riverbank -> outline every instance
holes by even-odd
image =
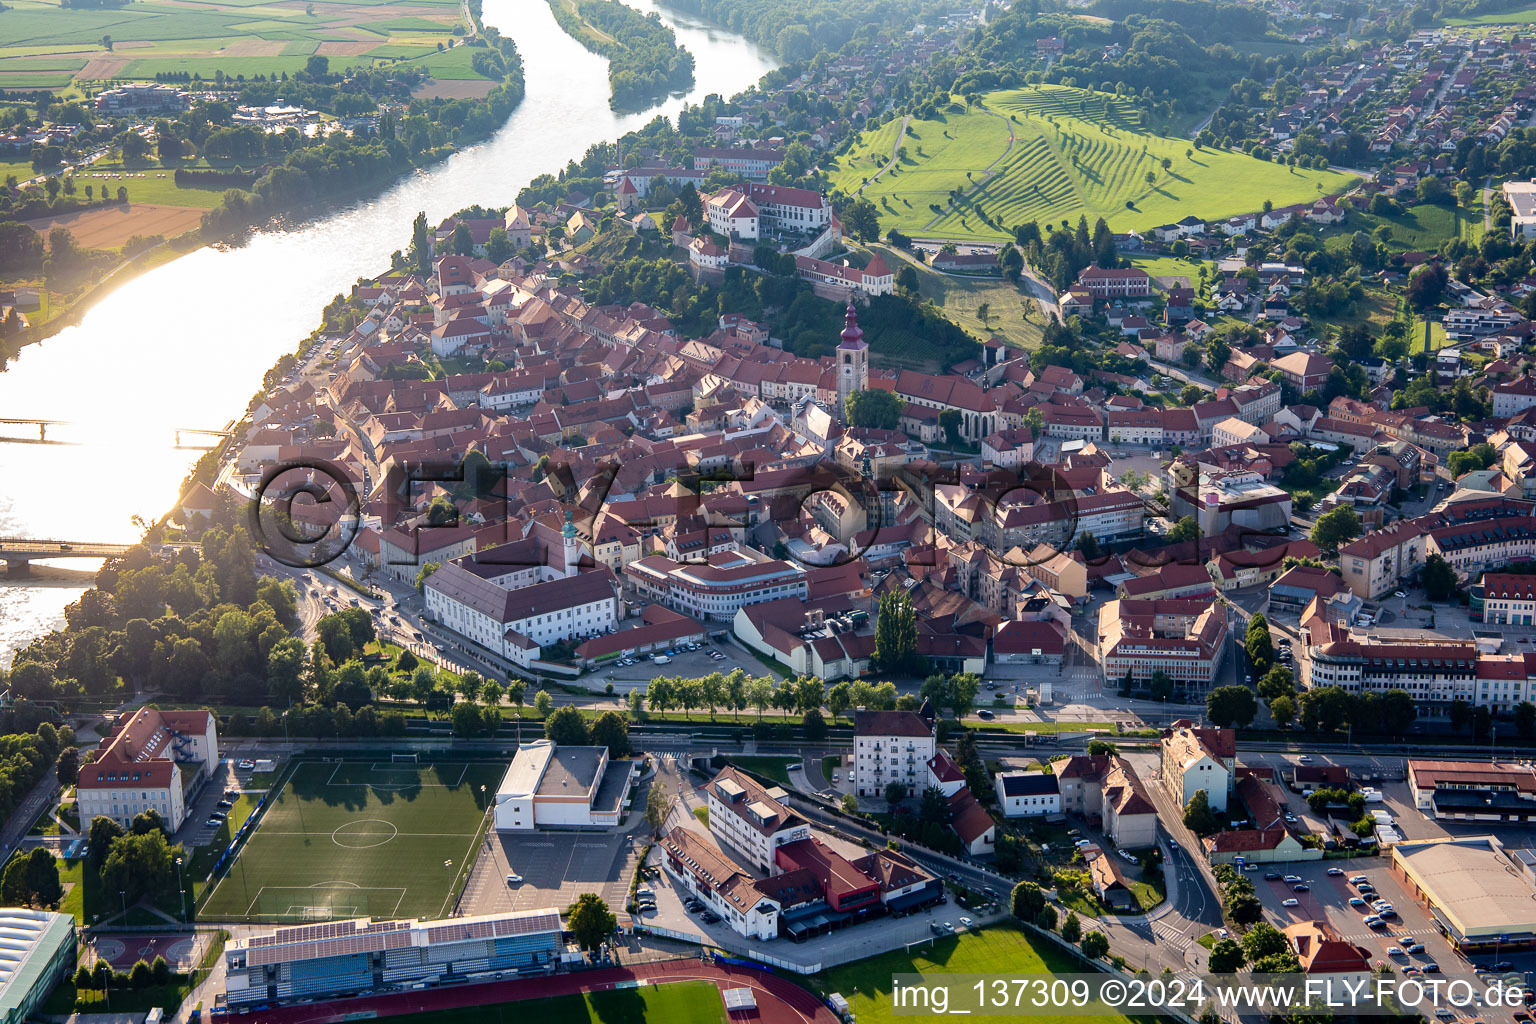
[[[73,446],[0,445],[0,477],[20,481],[90,481],[90,501],[58,501],[58,487],[0,487],[0,534],[129,543],[141,537],[131,517],[153,522],[172,506],[198,454],[173,447],[177,428],[218,428],[242,414],[268,369],[310,334],[327,304],[361,277],[377,273],[410,235],[411,221],[423,210],[433,224],[466,207],[505,208],[536,175],[558,170],[599,143],[608,143],[713,94],[732,95],[752,87],[778,65],[772,55],[732,33],[660,9],[662,19],[697,58],[696,85],[688,94],[637,114],[616,114],[610,106],[605,61],[568,37],[544,3],[484,0],[484,21],[513,37],[524,62],[526,97],[503,126],[484,142],[465,146],[438,164],[410,173],[320,217],[254,233],[240,246],[202,246],[118,283],[45,345],[28,345],[0,377],[0,405],[6,416],[69,420]],[[0,589],[0,664],[39,635],[64,625],[63,610],[85,586]],[[651,0],[634,0],[642,12],[657,10]]]
[[[553,14],[564,31],[589,50],[609,58],[610,103],[615,110],[640,110],[673,92],[685,90],[694,83],[694,55],[678,44],[671,29],[616,0],[549,0]]]

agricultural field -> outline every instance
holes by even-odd
[[[987,94],[978,106],[965,111],[959,102],[938,120],[912,120],[900,142],[896,167],[870,182],[889,157],[895,141],[889,124],[860,139],[840,160],[832,184],[847,193],[862,191],[881,211],[881,224],[915,236],[961,240],[1001,240],[1013,225],[1032,219],[1043,223],[1102,217],[1116,230],[1145,230],[1192,214],[1211,220],[1260,209],[1267,199],[1278,207],[1345,191],[1357,179],[1337,172],[1294,169],[1231,152],[1194,149],[1190,139],[1155,135],[1139,129],[1129,108],[1100,93],[1049,85]]]
[[[449,911],[455,891],[464,880],[484,826],[487,794],[493,794],[505,770],[504,763],[407,763],[346,761],[303,763],[264,814],[255,831],[200,912],[204,919],[294,922],[345,917],[440,917]]]
[[[132,237],[157,235],[169,239],[195,228],[201,223],[202,211],[195,208],[136,203],[127,205],[112,205],[71,212],[48,218],[24,222],[45,237],[52,229],[61,227],[70,231],[78,245],[91,249],[119,249]]]
[[[303,69],[310,55],[328,56],[334,70],[350,65],[405,58],[443,59],[445,79],[479,78],[453,50],[439,54],[437,44],[451,42],[454,28],[462,24],[458,0],[220,0],[141,0],[117,9],[64,9],[57,0],[14,0],[0,15],[0,88],[67,90],[75,85],[98,85],[113,80],[152,80],[158,72],[184,72],[212,80],[220,70],[230,77],[291,74]]]

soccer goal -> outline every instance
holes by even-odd
[[[393,753],[391,759],[393,763],[419,763],[419,756],[415,753]]]

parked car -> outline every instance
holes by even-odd
[[[239,770],[254,770],[255,766],[253,761],[247,759],[243,759],[236,763]]]
[[[1289,884],[1299,883],[1303,881],[1300,876],[1292,874],[1284,875],[1284,881]]]
[[[973,919],[963,916],[959,918],[960,924],[964,927],[969,928],[974,924]]]
[[[1392,946],[1387,948],[1386,953],[1388,956],[1397,957],[1402,957],[1406,955],[1401,947]]]
[[[1267,880],[1272,881],[1281,880],[1281,875],[1276,872],[1270,871],[1265,873],[1264,878]]]
[[[506,876],[506,882],[508,886],[512,886],[522,883],[524,879],[520,874],[513,873]]]
[[[1351,897],[1348,901],[1349,906],[1356,909],[1363,908],[1367,905],[1364,900],[1358,897]]]
[[[1440,968],[1438,964],[1432,961],[1421,964],[1421,969],[1426,973],[1440,973]],[[1516,1017],[1518,1020],[1518,1013]]]
[[[1327,876],[1336,877],[1341,876],[1345,873],[1343,870],[1337,867],[1330,867],[1326,872]]]
[[[1357,875],[1349,878],[1348,880],[1350,884],[1355,885],[1364,884],[1368,883],[1368,878],[1364,875]]]
[[[1281,902],[1283,907],[1299,907],[1299,900],[1292,897]]]
[[[1310,891],[1310,886],[1304,883],[1302,884],[1297,884],[1292,886],[1292,891],[1298,893],[1305,893]]]
[[[977,716],[984,720],[992,720],[995,716],[992,712],[986,709],[977,710]]]
[[[224,824],[222,820],[211,817],[205,821],[205,827],[217,828]]]

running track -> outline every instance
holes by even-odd
[[[620,981],[663,982],[690,980],[711,980],[720,988],[752,987],[758,1004],[757,1010],[733,1013],[731,1020],[745,1024],[838,1024],[833,1012],[808,991],[788,979],[750,969],[713,966],[690,959],[575,972],[547,977],[461,985],[346,1000],[332,1003],[284,1007],[248,1015],[243,1019],[258,1024],[329,1024],[361,1011],[373,1011],[377,1017],[432,1012],[611,989]],[[234,1021],[242,1019],[231,1013],[222,1019]]]

